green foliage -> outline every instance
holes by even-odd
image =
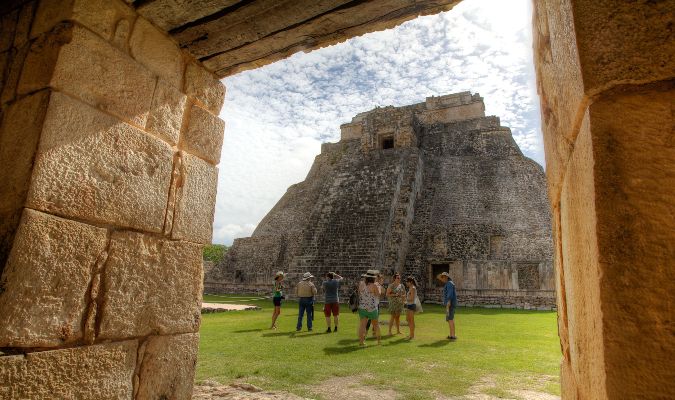
[[[513,397],[511,390],[522,389],[559,394],[559,371],[560,349],[557,333],[555,312],[471,308],[458,308],[456,315],[458,341],[452,342],[445,339],[448,333],[443,308],[435,305],[424,305],[424,313],[416,315],[416,338],[412,341],[403,340],[408,331],[407,325],[400,328],[404,335],[386,336],[388,327],[384,325],[381,346],[369,337],[366,348],[359,348],[356,334],[358,317],[345,306],[341,308],[339,333],[327,333],[321,304],[316,304],[314,331],[295,332],[298,308],[297,303],[284,301],[278,322],[279,330],[268,330],[271,322],[272,301],[254,296],[219,296],[207,295],[204,300],[210,302],[257,304],[264,311],[245,311],[203,315],[197,373],[197,381],[215,380],[225,384],[240,380],[271,390],[288,391],[304,397],[328,399],[325,391],[317,391],[317,386],[330,379],[343,379],[344,386],[357,385],[365,388],[395,390],[401,399],[430,399],[465,395],[476,391]],[[389,315],[384,311],[381,318],[388,321]]]
[[[223,260],[225,255],[229,248],[228,246],[217,244],[212,244],[210,245],[206,245],[203,250],[203,259],[206,261],[210,261],[216,264]]]

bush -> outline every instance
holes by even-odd
[[[216,264],[220,263],[223,259],[228,249],[228,246],[217,244],[212,244],[204,246],[203,255],[203,259],[206,261],[210,261]]]

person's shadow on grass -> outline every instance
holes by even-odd
[[[330,347],[325,347],[323,350],[326,355],[331,355],[346,354],[366,348],[361,346],[355,345],[350,346]]]
[[[445,346],[450,343],[450,340],[446,339],[442,339],[444,340],[439,340],[435,342],[424,344],[419,345],[418,347],[426,347],[437,348]]]
[[[264,330],[261,328],[257,328],[259,329],[254,329],[236,330],[232,332],[234,333],[245,333],[260,332]]]

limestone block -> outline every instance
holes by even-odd
[[[104,287],[102,294],[104,296],[99,339],[115,339],[160,334],[188,333],[197,332],[199,327],[202,289],[202,265],[201,246],[193,243],[164,240],[141,233],[120,231],[113,234],[103,279]]]
[[[76,222],[63,219],[29,209],[25,209],[0,285],[3,289],[0,295],[0,347],[45,347],[58,346],[76,341],[82,337],[83,316],[87,307],[87,293],[93,267],[98,256],[105,249],[107,242],[107,230]]]
[[[198,7],[194,6],[193,0],[173,0],[171,1],[164,1],[144,3],[138,7],[138,13],[151,21],[160,28],[169,31],[185,24],[216,13],[239,2],[239,0],[201,0]]]
[[[43,33],[48,32],[56,25],[63,21],[76,21],[107,40],[111,39],[120,20],[126,20],[132,22],[136,18],[135,11],[118,1],[102,0],[42,0],[37,10],[31,33],[32,38],[36,37]]]
[[[182,53],[175,42],[148,22],[143,18],[138,18],[134,26],[132,35],[130,39],[130,52],[133,57],[152,71],[177,88],[182,88],[183,70],[184,66]]]
[[[595,194],[601,287],[601,294],[608,398],[669,398],[674,394],[675,370],[653,367],[671,364],[675,353],[672,324],[673,308],[675,301],[675,251],[673,206],[675,202],[675,155],[673,106],[675,102],[675,84],[671,83],[641,88],[640,93],[620,92],[603,96],[589,107],[589,114],[594,158]]]
[[[533,41],[538,90],[541,105],[542,125],[546,155],[546,169],[552,201],[557,201],[567,161],[580,124],[587,101],[584,93],[572,12],[570,1],[545,0],[533,2]]]
[[[0,51],[4,51],[8,50],[12,47],[14,39],[18,17],[20,10],[16,8],[15,10],[0,16]]]
[[[18,90],[19,94],[25,94],[48,87],[51,81],[58,58],[61,47],[72,40],[72,24],[61,24],[56,27],[47,35],[40,36],[31,43],[29,51],[26,56],[26,60],[21,73],[21,78],[18,84]]]
[[[19,47],[28,41],[32,22],[35,9],[37,2],[33,1],[34,2],[28,2],[21,7],[19,12],[18,19],[14,36],[14,46]]]
[[[187,153],[182,153],[183,172],[182,179],[182,186],[177,191],[173,229],[171,235],[172,239],[179,239],[206,244],[211,243],[212,232],[217,186],[218,169],[204,161]]]
[[[33,162],[42,130],[42,124],[49,99],[49,92],[45,90],[23,98],[9,106],[0,127],[0,193],[3,193],[0,197],[0,274],[11,249],[14,232],[18,224],[27,195],[33,166]]]
[[[8,356],[0,358],[0,398],[7,399],[86,399],[125,400],[133,398],[133,378],[136,361],[137,341],[129,341],[30,353],[25,356]]]
[[[153,98],[152,107],[149,114],[146,129],[150,132],[159,136],[173,145],[178,144],[183,118],[185,113],[187,97],[178,90],[161,79],[158,82]]]
[[[100,108],[140,127],[145,127],[151,105],[156,80],[152,73],[131,58],[87,30],[77,26],[73,28],[72,41],[61,49],[51,82],[51,86],[76,96],[91,105]]]
[[[569,342],[574,344],[570,349],[570,361],[574,369],[577,390],[580,398],[606,398],[603,328],[603,322],[600,295],[600,270],[598,256],[599,249],[596,234],[597,225],[593,151],[589,126],[586,122],[577,139],[575,150],[569,163],[562,190],[560,210],[561,218],[561,238],[564,284],[566,293]]]
[[[202,106],[210,111],[214,114],[218,115],[223,104],[225,95],[225,87],[216,77],[202,66],[195,63],[188,63],[185,74],[185,93],[195,98]]]
[[[221,154],[221,150],[225,125],[224,121],[196,105],[191,106],[190,118],[188,128],[181,140],[181,148],[185,150],[201,157],[214,165],[219,163]]]
[[[574,20],[584,87],[587,94],[594,94],[613,85],[631,83],[645,83],[672,78],[675,70],[675,34],[672,29],[673,19],[673,3],[668,1],[647,1],[641,2],[606,0],[572,0]]]
[[[9,53],[4,81],[2,93],[0,95],[0,104],[5,104],[15,99],[17,86],[21,75],[21,71],[24,66],[24,62],[29,52],[30,46],[29,44],[25,44],[19,48],[12,48]]]
[[[27,201],[29,207],[61,215],[85,220],[161,233],[172,171],[172,150],[168,144],[110,116],[88,106],[63,94],[54,92],[51,98],[46,117]]]
[[[191,333],[171,336],[152,336],[145,343],[139,374],[139,387],[136,399],[141,400],[162,398],[180,400],[191,400],[199,340],[199,333]]]

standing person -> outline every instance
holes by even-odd
[[[281,304],[281,300],[284,299],[283,290],[284,286],[283,285],[284,274],[281,270],[275,276],[274,281],[273,298],[274,310],[272,316],[272,324],[270,329],[277,329],[276,323],[277,319],[280,314]]]
[[[339,312],[340,311],[339,304],[339,288],[343,279],[341,276],[333,272],[328,272],[326,275],[327,280],[323,282],[323,286],[325,297],[324,313],[326,320],[327,328],[326,333],[331,333],[331,328],[330,317],[332,312],[334,322],[334,328],[333,332],[337,332],[338,328]]]
[[[375,285],[377,286],[379,294],[378,297],[378,307],[377,305],[378,312],[378,316],[379,314],[379,304],[384,293],[384,289],[383,285],[384,281],[384,276],[378,271],[380,270],[369,270],[370,272],[375,274],[376,279],[375,280]],[[366,334],[367,334],[371,326],[372,321],[369,318],[366,325]],[[373,337],[375,337],[375,332],[373,329]]]
[[[360,319],[359,332],[359,342],[361,346],[365,346],[366,328],[367,321],[370,319],[373,324],[373,329],[376,335],[378,346],[380,343],[380,331],[378,321],[378,308],[380,293],[379,289],[375,284],[377,271],[369,270],[366,274],[362,275],[365,279],[359,286],[359,315]]]
[[[300,331],[302,327],[302,322],[305,311],[307,312],[307,325],[308,331],[312,331],[314,297],[317,292],[315,285],[309,280],[315,277],[311,273],[307,272],[303,274],[302,281],[298,283],[296,290],[296,294],[299,300],[299,313],[296,327],[296,331]]]
[[[410,340],[414,339],[415,331],[415,325],[414,316],[417,308],[415,299],[417,298],[417,282],[413,276],[408,276],[406,279],[406,285],[408,289],[406,296],[406,302],[405,306],[406,310],[406,315],[409,327],[409,336],[406,338]]]
[[[457,305],[457,299],[455,286],[448,272],[443,272],[436,277],[444,284],[443,293],[443,302],[446,308],[446,318],[449,328],[449,335],[446,339],[452,340],[456,340],[455,331],[454,315]]]
[[[386,296],[388,300],[390,316],[388,335],[392,336],[392,330],[394,323],[396,326],[397,334],[400,334],[400,316],[403,310],[405,301],[406,291],[404,286],[401,282],[401,277],[399,273],[395,273],[392,278],[393,279],[386,292]]]

